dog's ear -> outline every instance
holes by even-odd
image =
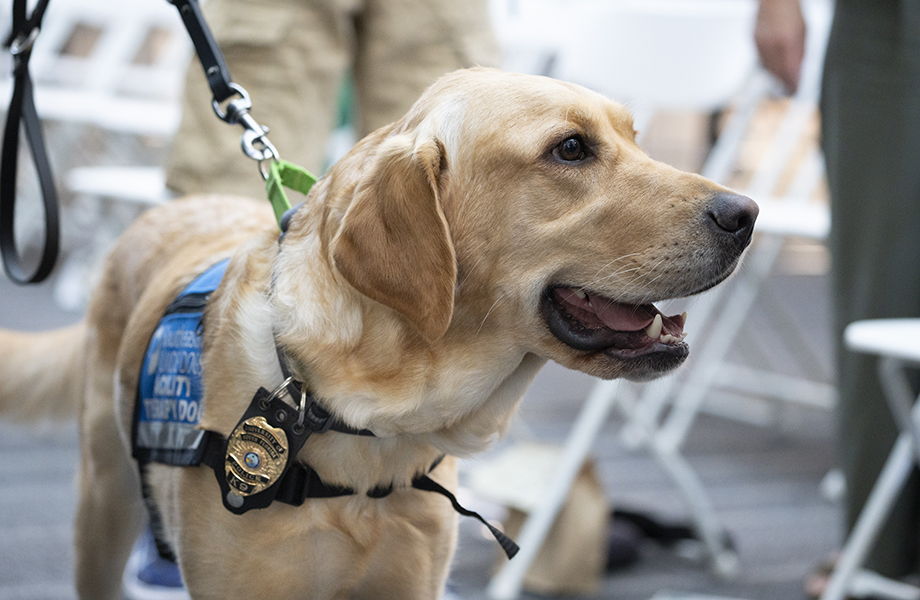
[[[452,317],[457,269],[455,252],[439,196],[439,186],[444,160],[444,147],[437,139],[429,138],[417,142],[406,134],[386,139],[378,150],[371,166],[355,191],[355,197],[344,216],[342,225],[333,243],[333,256],[337,269],[353,287],[370,298],[395,310],[407,318],[429,344],[444,335]]]

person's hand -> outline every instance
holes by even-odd
[[[806,27],[799,0],[760,0],[754,35],[755,41],[763,66],[771,73],[781,80],[789,92],[793,93],[797,90],[800,78],[802,61],[804,56]]]

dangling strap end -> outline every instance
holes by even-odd
[[[455,511],[462,515],[475,518],[485,525],[502,548],[509,560],[513,558],[518,552],[520,548],[512,539],[490,523],[478,513],[467,509],[462,506],[457,499],[454,494],[430,478],[426,475],[415,479],[411,482],[413,487],[420,490],[434,492],[444,496],[450,501]]]

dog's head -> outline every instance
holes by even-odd
[[[550,79],[478,69],[456,72],[438,81],[401,121],[367,139],[329,175],[334,180],[348,170],[347,202],[333,219],[337,227],[329,248],[337,272],[361,294],[396,312],[428,347],[485,336],[507,352],[532,353],[597,376],[648,379],[677,367],[689,353],[683,338],[683,316],[663,316],[652,303],[703,292],[730,276],[751,238],[757,204],[705,179],[651,160],[636,144],[632,121],[626,108],[585,89]]]

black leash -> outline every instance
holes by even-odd
[[[57,196],[40,122],[35,108],[29,65],[32,48],[40,30],[41,22],[48,5],[48,0],[39,0],[31,15],[27,15],[26,0],[14,0],[13,5],[11,34],[5,43],[13,57],[13,72],[14,86],[4,132],[2,154],[0,158],[0,249],[5,270],[10,279],[19,284],[39,283],[48,277],[56,261],[59,250],[60,227]],[[21,125],[25,132],[39,180],[45,212],[45,227],[43,248],[39,264],[31,274],[25,272],[16,247],[14,221],[15,214],[19,144]]]
[[[214,99],[219,103],[226,100],[235,94],[229,71],[221,51],[204,19],[199,3],[195,0],[169,0],[169,2],[178,8],[181,17],[190,37],[203,68]]]
[[[19,284],[38,283],[47,278],[56,263],[60,244],[59,204],[38,116],[35,108],[28,64],[49,0],[39,0],[31,14],[27,16],[27,0],[13,0],[12,31],[5,44],[10,50],[14,60],[14,89],[7,118],[0,161],[0,251],[6,272],[10,279]],[[269,198],[275,206],[277,195],[282,205],[274,207],[278,218],[290,207],[281,187],[288,185],[285,178],[294,177],[299,182],[305,177],[303,170],[280,159],[278,152],[266,137],[268,131],[250,115],[251,101],[245,89],[232,82],[224,57],[203,16],[198,0],[169,0],[178,10],[203,68],[213,96],[212,106],[217,116],[227,123],[244,127],[241,142],[244,153],[258,162],[263,178],[274,184]],[[45,237],[40,261],[34,272],[29,274],[24,270],[16,247],[14,222],[20,129],[21,124],[25,131],[39,179],[45,214]],[[316,179],[305,173],[310,184]],[[271,161],[269,166],[262,165],[266,161]]]
[[[268,171],[262,168],[261,163],[269,160],[278,161],[280,157],[277,151],[267,138],[268,128],[257,123],[250,113],[252,104],[248,94],[244,88],[232,82],[224,57],[202,13],[198,0],[169,0],[178,10],[203,68],[212,93],[212,108],[219,118],[229,124],[242,126],[244,130],[241,142],[244,153],[251,158],[259,162],[263,178],[268,178]],[[221,104],[229,100],[224,108]]]

